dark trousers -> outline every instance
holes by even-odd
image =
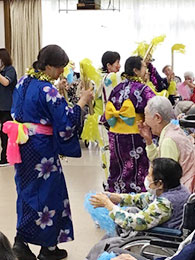
[[[11,111],[0,111],[0,121],[1,127],[0,131],[1,145],[2,149],[1,154],[1,160],[3,161],[7,161],[6,156],[7,142],[8,138],[7,135],[2,132],[3,124],[4,123],[7,121],[12,120],[12,118],[10,112]]]

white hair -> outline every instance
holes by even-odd
[[[164,122],[165,121],[170,122],[174,117],[174,111],[171,103],[168,99],[168,98],[161,96],[154,96],[148,101],[147,106],[148,110],[152,117],[153,116],[157,113],[160,114]]]
[[[184,74],[184,78],[186,77],[190,77],[193,81],[194,79],[194,73],[190,71],[186,71]]]

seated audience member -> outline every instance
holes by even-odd
[[[182,175],[182,167],[175,161],[168,158],[156,158],[150,166],[148,175],[146,176],[144,184],[148,192],[138,193],[140,194],[119,194],[113,193],[93,195],[90,200],[92,205],[96,208],[99,207],[104,207],[108,209],[109,215],[114,221],[117,224],[125,230],[131,230],[140,231],[149,229],[159,225],[170,228],[179,228],[182,221],[183,205],[188,201],[189,193],[185,187],[180,184],[180,179]],[[125,206],[137,208],[136,213],[131,213],[121,208]],[[120,203],[120,206],[116,205]]]
[[[185,84],[186,87],[188,87],[188,89],[190,92],[190,97],[189,101],[190,99],[194,104],[195,102],[195,84],[193,83],[195,78],[194,79],[194,75],[193,72],[187,72],[183,74],[185,75],[184,76],[185,80],[183,84]]]
[[[176,88],[175,75],[171,66],[170,65],[166,65],[162,70],[162,71],[166,76],[165,80],[164,78],[164,83],[168,86],[169,98],[169,99],[173,106],[175,104],[174,97],[174,96],[176,93]]]
[[[164,97],[156,96],[149,100],[147,105],[145,109],[145,122],[140,122],[139,125],[140,135],[145,138],[146,144],[146,149],[147,155],[150,161],[153,161],[155,158],[160,157],[172,158],[180,164],[183,170],[183,175],[181,179],[181,183],[187,187],[191,193],[195,191],[195,151],[194,146],[190,138],[186,136],[183,130],[177,125],[172,124],[171,120],[174,116],[174,112],[171,104],[169,100]],[[152,141],[152,134],[156,135],[160,137],[158,148]]]
[[[182,98],[182,100],[190,100],[192,95],[193,90],[195,87],[195,85],[193,83],[194,79],[194,75],[193,72],[188,71],[184,73],[184,77],[185,81],[184,82],[177,85],[177,89],[178,93]]]
[[[0,233],[0,259],[3,260],[16,260],[16,257],[14,255],[13,251],[12,251],[10,243],[6,236],[1,232]]]
[[[195,88],[195,84],[193,84],[194,80],[194,73],[190,71],[188,71],[184,73],[184,80],[185,78],[184,84],[188,86],[189,86],[189,88],[193,90]]]
[[[174,80],[175,75],[174,74],[172,67],[169,65],[167,65],[163,67],[162,71],[166,76],[167,82],[169,83],[173,80]]]
[[[179,102],[178,102],[174,109],[174,113],[176,118],[178,119],[182,117],[183,115],[188,114],[193,114],[190,112],[191,108],[195,107],[195,104],[191,101],[181,101]]]
[[[149,62],[145,62],[147,63],[147,67],[150,75],[150,80],[153,84],[155,87],[157,92],[161,92],[166,90],[168,95],[170,100],[173,105],[175,104],[174,97],[173,97],[176,93],[176,86],[175,77],[172,69],[171,66],[168,65],[163,68],[163,73],[167,76],[166,78],[162,78],[155,67],[153,65],[150,61]]]
[[[191,101],[181,101],[175,106],[174,111],[175,115],[177,118],[177,124],[180,124],[179,121],[181,118],[181,121],[184,116],[193,115],[195,115],[195,104]],[[185,127],[182,125],[181,127],[184,131],[187,136],[191,136],[192,138],[192,143],[194,143],[195,145],[195,127]]]

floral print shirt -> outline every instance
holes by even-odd
[[[169,220],[172,215],[172,207],[171,203],[167,198],[161,197],[156,197],[148,192],[143,192],[135,195],[129,194],[121,194],[122,200],[119,206],[115,205],[112,210],[109,214],[112,219],[120,226],[124,229],[128,230],[132,228],[133,230],[140,231],[149,229],[159,225]],[[123,207],[123,206],[132,207],[136,207],[141,210],[137,213],[130,213],[120,207]]]

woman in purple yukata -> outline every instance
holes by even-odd
[[[140,136],[137,124],[138,121],[143,120],[144,114],[144,109],[147,104],[147,101],[155,95],[151,89],[143,83],[142,79],[144,76],[147,68],[141,57],[137,56],[132,56],[126,60],[125,67],[125,72],[121,75],[124,76],[124,81],[113,89],[106,107],[105,117],[110,127],[109,132],[110,164],[110,174],[108,180],[108,190],[111,192],[122,193],[135,192],[137,193],[145,190],[144,183],[144,179],[148,172],[149,163],[145,149],[145,143],[142,137]]]
[[[65,100],[54,87],[53,83],[63,71],[69,60],[63,49],[56,45],[48,45],[39,52],[38,58],[26,75],[20,79],[14,92],[13,98],[12,115],[15,121],[11,122],[4,126],[4,130],[8,132],[9,140],[8,158],[10,162],[15,164],[16,174],[15,179],[17,190],[17,233],[13,248],[18,260],[33,260],[37,259],[45,260],[63,259],[68,256],[66,251],[57,247],[57,243],[67,242],[74,239],[69,200],[65,181],[58,154],[75,157],[81,157],[81,152],[77,134],[77,128],[80,124],[80,118],[81,110],[92,98],[92,90],[83,91],[80,100],[73,108],[69,108]],[[37,258],[29,248],[27,243],[31,243],[42,247]],[[18,143],[20,144],[13,157],[13,150],[17,145],[18,141],[21,136],[21,129],[23,129],[22,136],[26,136],[26,140]],[[15,143],[13,143],[13,133],[18,133],[18,137]]]

